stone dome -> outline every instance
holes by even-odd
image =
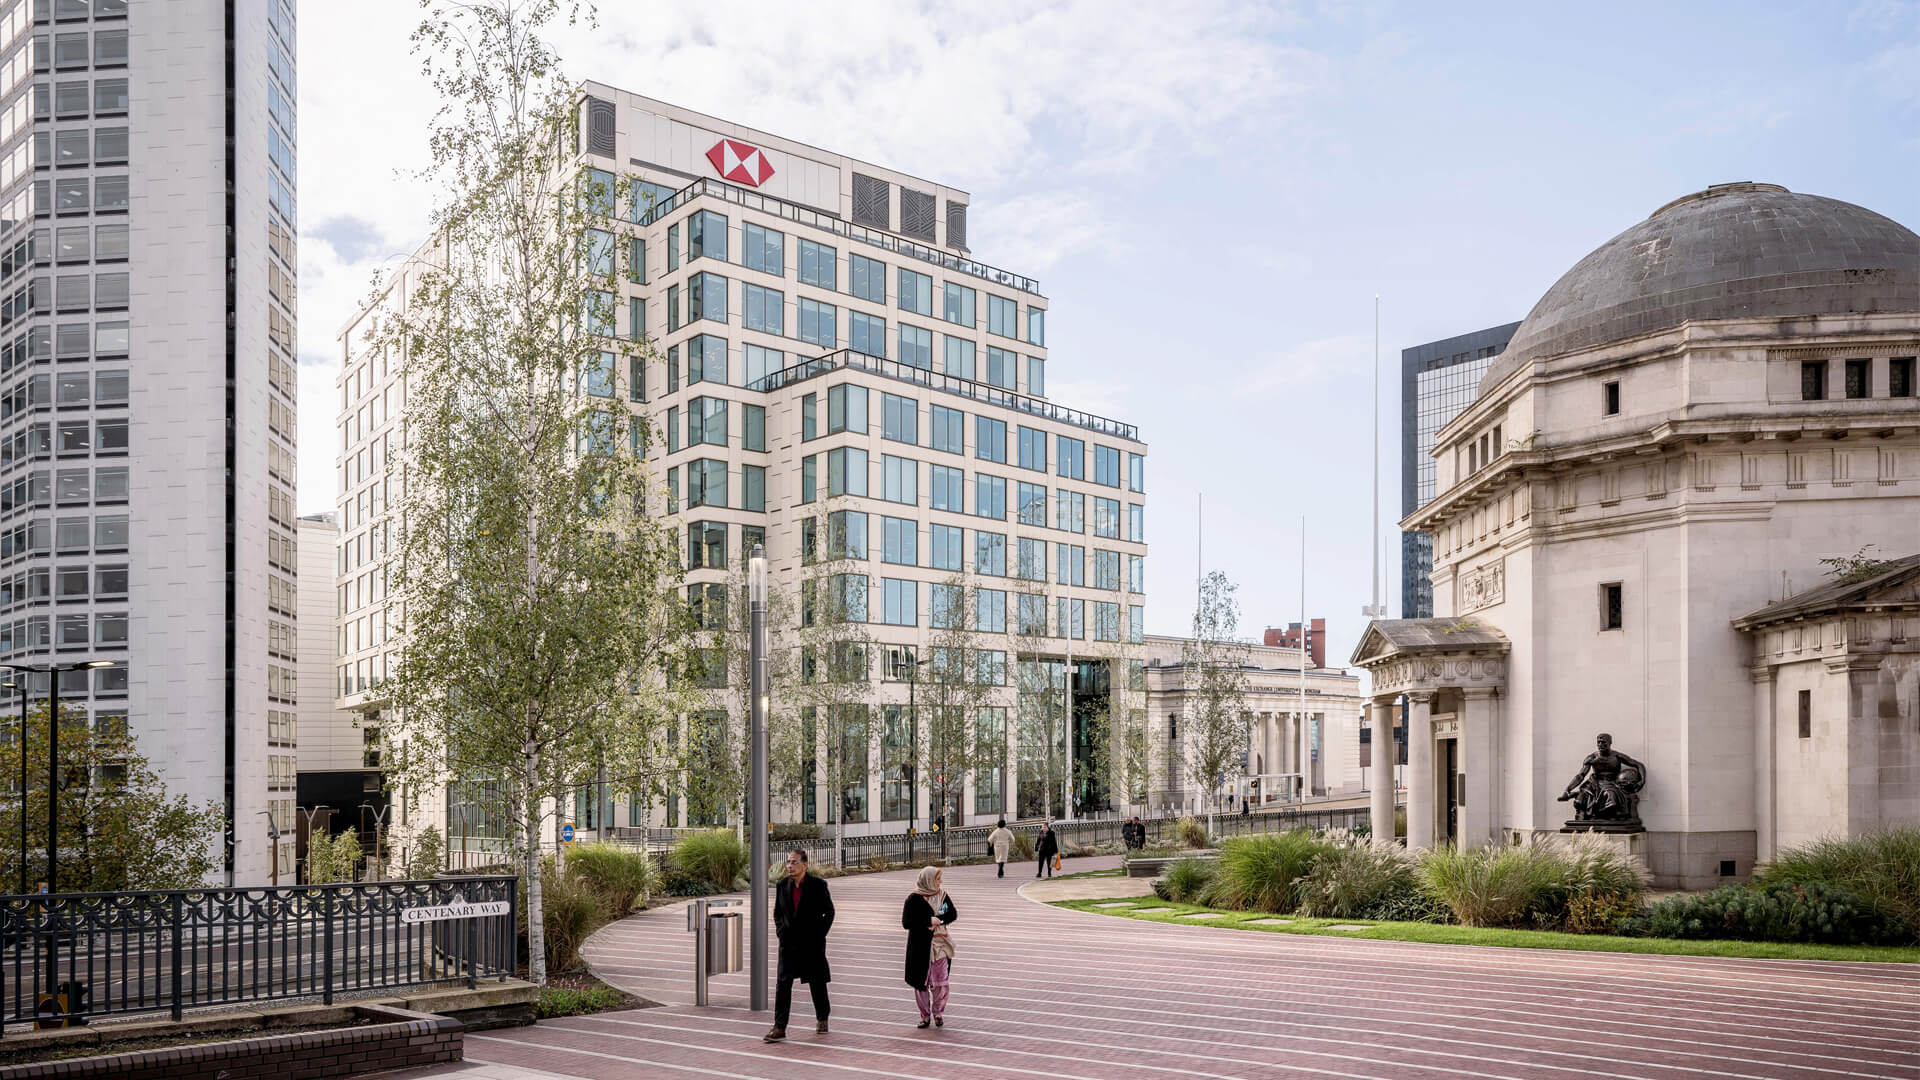
[[[1513,371],[1542,358],[1674,327],[1692,319],[1773,318],[1853,313],[1920,312],[1920,235],[1890,219],[1856,205],[1767,184],[1742,182],[1713,186],[1670,202],[1580,260],[1537,302],[1481,382],[1482,394]]]

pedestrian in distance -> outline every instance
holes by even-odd
[[[779,947],[774,1027],[763,1037],[767,1043],[784,1040],[792,1002],[792,983],[797,980],[808,984],[816,1016],[818,1034],[827,1034],[830,1008],[827,985],[831,977],[826,952],[826,939],[836,915],[826,880],[808,873],[808,853],[796,846],[786,857],[786,874],[775,887],[774,920]]]
[[[919,1014],[918,1028],[944,1025],[944,1009],[948,1000],[950,971],[955,950],[947,926],[957,920],[957,911],[950,897],[944,892],[941,868],[929,866],[921,870],[917,878],[915,891],[907,897],[903,909],[902,924],[908,933],[905,961],[905,982],[914,988]]]
[[[1052,860],[1059,853],[1058,837],[1051,828],[1051,823],[1047,822],[1043,826],[1036,843],[1037,865],[1036,878],[1052,876],[1053,869]]]
[[[997,869],[997,877],[1004,878],[1005,867],[1012,851],[1015,839],[1013,833],[1007,827],[1004,818],[996,820],[996,828],[987,838]]]
[[[1139,850],[1145,848],[1146,832],[1144,825],[1136,814],[1123,827],[1122,831],[1125,847],[1130,850]]]

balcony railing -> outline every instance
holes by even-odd
[[[1139,442],[1137,428],[1133,425],[1053,404],[1044,400],[976,381],[939,373],[848,349],[801,361],[749,383],[748,389],[772,391],[840,369],[861,370],[1039,417],[1073,425],[1113,437]]]
[[[656,202],[638,223],[648,226],[701,196],[710,196],[874,246],[1035,295],[1042,295],[1037,280],[918,244],[895,235],[856,224],[834,215],[710,179],[701,179],[678,191],[672,197]]]

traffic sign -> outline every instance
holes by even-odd
[[[562,823],[561,830],[561,839],[562,843],[569,844],[573,843],[575,839],[575,828],[573,822]]]

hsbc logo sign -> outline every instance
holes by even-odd
[[[735,140],[724,138],[716,142],[705,154],[716,170],[724,179],[757,188],[775,173],[763,152],[757,147]]]

